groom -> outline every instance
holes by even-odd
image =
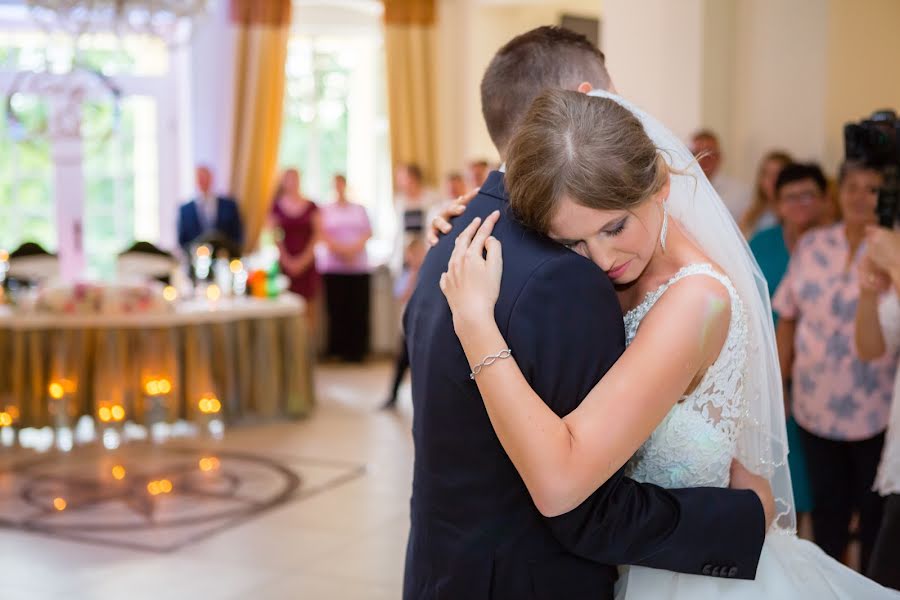
[[[618,564],[633,564],[692,574],[752,580],[773,509],[768,483],[737,466],[732,471],[732,489],[667,490],[630,480],[619,471],[580,506],[566,515],[546,519],[535,507],[526,488],[495,435],[453,327],[451,313],[438,284],[458,234],[475,216],[485,217],[495,209],[508,210],[502,172],[492,172],[451,233],[429,252],[404,318],[413,382],[415,463],[404,589],[405,600],[560,599],[570,600],[612,598]],[[493,232],[504,247],[504,274],[495,317],[524,374],[539,396],[561,417],[572,411],[624,351],[624,323],[612,283],[590,261],[518,225],[513,218],[502,218]],[[482,81],[482,108],[488,130],[502,158],[516,125],[542,89],[612,89],[602,54],[584,37],[560,28],[542,27],[513,39],[496,53]]]

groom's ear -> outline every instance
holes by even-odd
[[[587,94],[593,90],[593,86],[588,82],[586,81],[584,82],[583,82],[578,86],[577,91],[584,94]]]

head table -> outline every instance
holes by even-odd
[[[167,421],[203,419],[213,413],[227,421],[248,418],[303,417],[313,407],[312,356],[302,298],[286,292],[277,298],[225,297],[216,300],[194,299],[177,301],[168,312],[100,314],[68,314],[19,311],[0,305],[0,425],[39,427],[73,423],[83,415],[144,424],[152,417]]]

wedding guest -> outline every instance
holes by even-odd
[[[317,265],[324,278],[327,316],[327,354],[352,362],[362,361],[368,351],[369,339],[370,274],[365,245],[372,235],[371,223],[364,207],[348,200],[346,178],[339,174],[334,176],[335,202],[321,206],[322,242],[317,259]]]
[[[447,188],[446,195],[448,199],[454,200],[461,196],[465,195],[468,190],[465,180],[461,173],[454,171],[447,175]]]
[[[709,180],[736,221],[740,219],[751,203],[751,194],[749,188],[743,183],[726,175],[721,171],[722,155],[718,138],[716,134],[710,130],[705,129],[697,132],[693,135],[691,143],[691,151],[698,159],[699,164]]]
[[[213,174],[209,167],[200,164],[195,171],[197,196],[180,207],[177,226],[179,245],[189,256],[192,244],[201,239],[218,236],[222,237],[225,243],[239,252],[244,240],[242,222],[236,201],[228,196],[214,194],[213,189]]]
[[[422,234],[425,227],[427,214],[437,203],[437,199],[432,191],[427,189],[424,184],[422,171],[419,166],[413,163],[402,165],[397,169],[395,180],[396,193],[395,198],[395,203],[401,214],[402,231],[406,234]]]
[[[777,204],[777,198],[775,192],[775,184],[779,174],[784,167],[793,162],[790,156],[786,152],[776,150],[767,153],[758,166],[755,187],[751,204],[741,217],[740,226],[743,233],[749,239],[756,233],[764,229],[774,226],[779,222]]]
[[[823,216],[822,224],[833,224],[843,220],[843,215],[840,200],[839,186],[833,181],[829,179],[829,191],[826,200],[826,209]]]
[[[866,227],[875,223],[876,194],[883,180],[880,172],[850,161],[842,166],[839,178],[839,197],[844,216],[843,222],[807,233],[797,245],[773,303],[779,318],[777,334],[783,377],[791,382],[792,409],[805,447],[813,501],[812,517],[815,542],[834,558],[844,560],[849,540],[849,528],[852,512],[858,510],[862,571],[867,568],[881,520],[882,500],[872,489],[882,449],[897,362],[895,355],[863,363],[853,345],[855,309],[860,297],[858,272]]]
[[[756,234],[750,241],[750,247],[759,264],[768,285],[770,295],[774,295],[787,270],[791,254],[801,236],[818,223],[824,210],[827,181],[820,167],[815,164],[791,164],[783,168],[772,185],[775,202],[773,206],[777,221],[781,222]],[[809,513],[812,508],[812,498],[809,486],[805,455],[798,426],[788,409],[787,429],[790,467],[794,499],[797,513]],[[774,322],[778,323],[778,314],[773,314]],[[789,403],[789,395],[785,394],[785,401]]]
[[[421,168],[413,163],[400,165],[397,169],[395,175],[395,206],[398,228],[394,240],[394,246],[390,265],[394,278],[399,277],[403,267],[403,254],[406,247],[413,238],[423,236],[432,211],[441,205],[439,196],[425,186]]]
[[[425,242],[420,236],[411,240],[405,251],[404,261],[405,267],[401,275],[395,283],[394,294],[402,311],[415,289],[419,270],[424,260],[427,248]],[[404,339],[401,334],[396,358],[391,390],[383,408],[390,409],[396,406],[399,388],[409,367],[409,359]]]
[[[304,195],[301,190],[301,173],[296,169],[287,169],[282,175],[273,201],[269,222],[270,226],[278,231],[276,238],[280,254],[279,262],[281,269],[290,279],[290,291],[300,295],[307,301],[307,310],[311,324],[315,325],[315,313],[321,285],[321,278],[315,263],[315,247],[321,233],[321,221],[319,208],[314,201]]]
[[[478,160],[474,160],[469,163],[468,168],[470,179],[469,183],[472,188],[479,187],[483,184],[490,172],[490,167],[488,161],[482,159]]]
[[[900,232],[877,228],[868,232],[866,254],[860,266],[860,297],[856,314],[856,347],[862,360],[875,360],[885,355],[896,354],[900,345]],[[885,499],[883,521],[873,549],[868,576],[886,586],[900,590],[900,571],[897,567],[897,558],[900,553],[900,371],[895,380],[890,417],[883,454],[876,478],[875,488]]]

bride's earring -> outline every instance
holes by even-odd
[[[660,235],[660,245],[664,253],[666,249],[666,242],[668,226],[668,213],[667,206],[665,202],[663,202],[663,210],[664,214],[663,219]]]

